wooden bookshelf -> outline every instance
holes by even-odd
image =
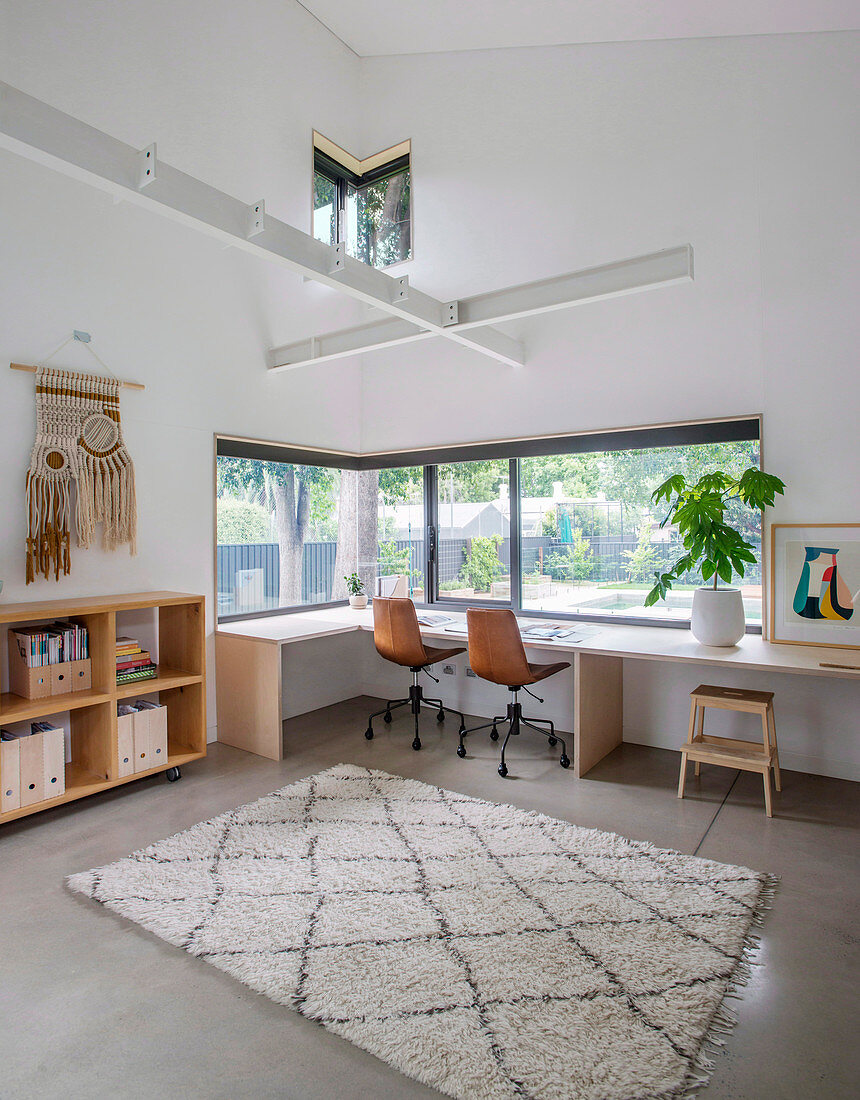
[[[0,605],[0,628],[42,624],[58,619],[74,619],[88,626],[93,686],[88,690],[28,700],[5,690],[0,696],[0,725],[36,720],[68,711],[71,730],[71,762],[65,765],[66,790],[56,797],[0,813],[0,823],[13,820],[183,765],[206,755],[205,636],[205,602],[203,596],[165,591],[81,599]],[[154,768],[120,778],[117,731],[117,704],[123,700],[156,693],[167,708],[168,732],[168,757]],[[157,617],[158,674],[155,678],[117,685],[115,661],[118,613],[153,611]]]

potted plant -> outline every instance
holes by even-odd
[[[364,591],[364,583],[356,572],[344,577],[349,594],[349,602],[350,606],[357,609],[361,609],[367,606],[368,598]]]
[[[747,565],[756,562],[752,544],[725,520],[725,512],[731,501],[738,500],[746,507],[757,510],[773,505],[775,495],[784,493],[785,484],[777,477],[750,466],[738,479],[720,471],[703,475],[694,485],[688,486],[683,474],[675,474],[658,487],[651,496],[655,504],[665,499],[670,508],[660,527],[676,523],[685,551],[668,572],[655,571],[655,585],[645,598],[645,606],[650,606],[666,596],[673,583],[685,574],[699,567],[703,581],[713,580],[712,586],[699,587],[694,593],[690,630],[702,644],[713,646],[733,646],[740,640],[745,630],[745,616],[740,588],[718,586],[719,579],[730,585],[734,573],[743,578]]]

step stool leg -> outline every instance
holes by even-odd
[[[704,716],[705,710],[704,705],[698,705],[697,707],[698,717],[695,740],[702,741],[703,733]],[[696,777],[700,776],[701,766],[700,761],[696,761],[695,764],[694,773]]]
[[[778,749],[776,736],[774,710],[771,702],[768,709],[768,720],[770,728],[771,742],[773,749],[774,782],[777,791],[781,792],[781,779],[778,754]]]
[[[772,808],[770,778],[770,770],[769,768],[763,772],[763,779],[765,802],[766,815],[769,817],[773,817]]]
[[[687,754],[682,752],[681,757],[680,774],[677,798],[683,799],[684,795],[686,777],[687,767]]]

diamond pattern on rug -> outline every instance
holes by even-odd
[[[282,1005],[289,1006],[404,1072],[454,1098],[544,1100],[669,1100],[704,1082],[709,1062],[702,1051],[716,1018],[724,1026],[723,996],[741,978],[749,933],[774,885],[768,875],[667,851],[507,805],[497,805],[367,768],[341,764],[98,869],[71,876],[69,887],[207,961]]]

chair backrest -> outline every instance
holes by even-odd
[[[376,648],[382,657],[395,663],[409,667],[421,666],[427,663],[427,655],[423,645],[414,604],[409,598],[396,598],[374,597],[372,604],[374,623],[374,639]]]
[[[510,609],[482,609],[468,608],[467,613],[468,641],[470,666],[482,679],[511,687],[533,682],[521,637],[516,617]]]

